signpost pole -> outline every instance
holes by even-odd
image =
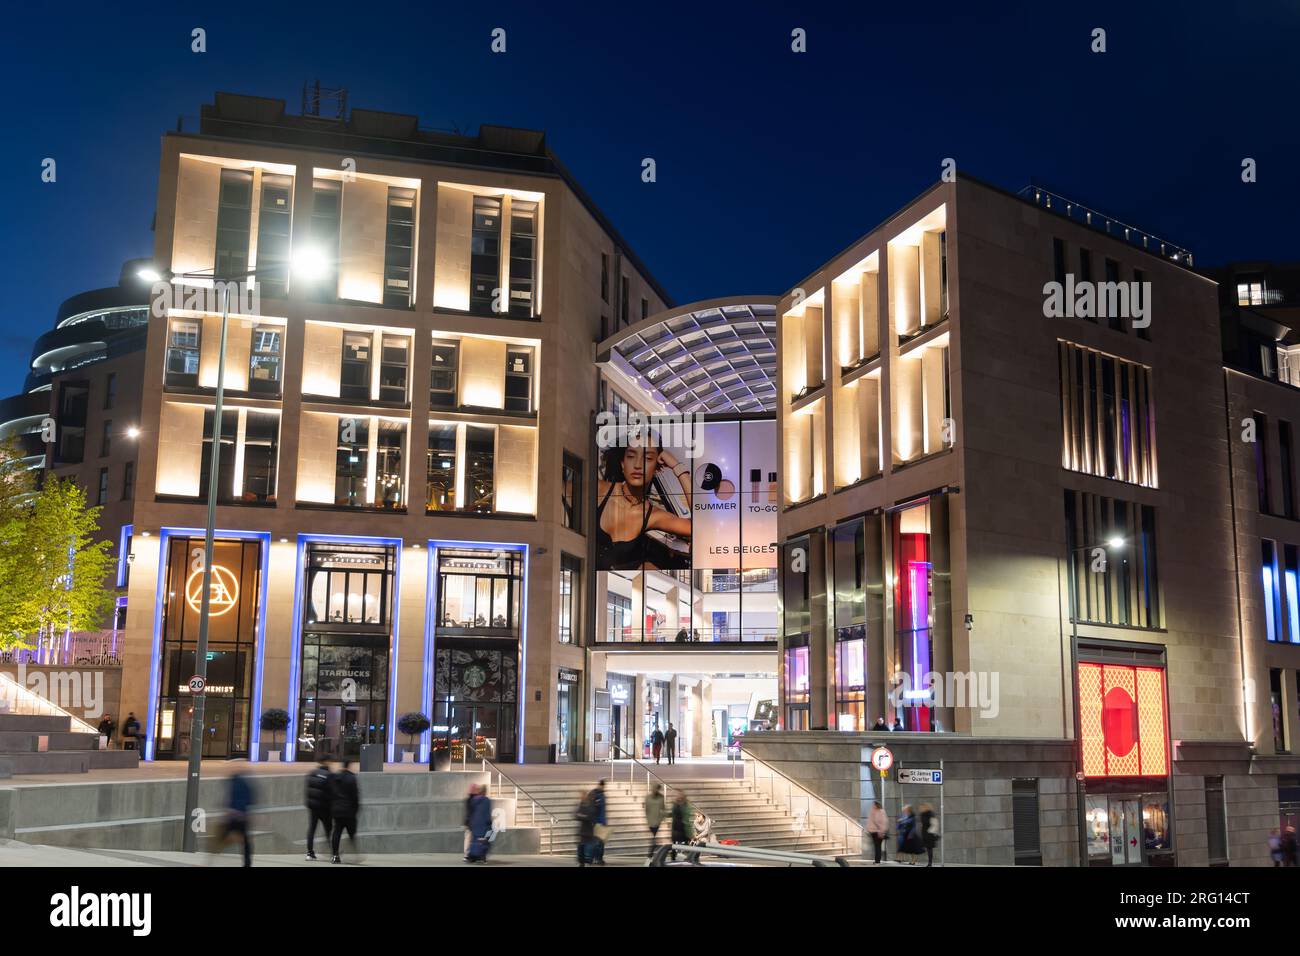
[[[946,842],[946,820],[944,814],[944,787],[941,783],[940,788],[940,806],[939,810],[940,822],[940,865],[943,866],[945,861],[945,853],[944,846]],[[940,775],[942,780],[944,764],[943,759],[939,759],[939,765]]]

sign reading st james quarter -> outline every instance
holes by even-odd
[[[238,604],[239,586],[236,576],[228,568],[214,563],[212,567],[212,575],[209,606],[211,616],[217,616],[227,613]],[[185,587],[186,603],[196,613],[201,613],[201,608],[204,573],[202,569],[192,571],[187,579]]]

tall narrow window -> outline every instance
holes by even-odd
[[[364,418],[343,418],[338,421],[338,442],[336,450],[336,478],[335,501],[336,505],[351,507],[365,507],[369,502],[367,491],[367,476],[369,440],[369,420]]]
[[[1281,588],[1286,609],[1286,632],[1280,639],[1295,644],[1300,644],[1300,550],[1296,545],[1287,544],[1283,545],[1283,571]]]
[[[581,643],[580,625],[581,601],[582,561],[568,554],[561,554],[558,636],[559,643]]]
[[[411,308],[412,274],[415,222],[415,190],[411,188],[390,186],[388,191],[383,302],[386,307]]]
[[[282,329],[274,326],[258,326],[253,329],[250,349],[249,370],[249,392],[263,394],[278,395],[280,391],[281,367],[281,345]]]
[[[101,468],[99,474],[99,479],[97,505],[102,505],[106,504],[108,499],[109,477],[109,468]]]
[[[1074,618],[1079,621],[1120,626],[1151,628],[1160,627],[1159,591],[1154,509],[1148,506],[1068,489],[1065,493],[1067,550],[1071,579]]]
[[[1255,466],[1257,479],[1258,505],[1259,512],[1265,514],[1271,513],[1267,439],[1268,433],[1268,418],[1263,412],[1255,411],[1253,417],[1255,428]]]
[[[1054,280],[1063,286],[1066,281],[1066,275],[1068,270],[1066,245],[1063,239],[1053,237],[1053,270]]]
[[[428,490],[427,511],[449,511],[455,509],[457,427],[453,424],[430,424],[426,470]]]
[[[1144,308],[1147,312],[1148,319],[1151,300],[1150,290],[1146,284],[1146,276],[1144,270],[1134,269],[1135,295],[1139,296]],[[1139,339],[1150,340],[1150,327],[1147,325],[1136,327],[1136,334]],[[1134,313],[1138,311],[1135,306]]]
[[[276,490],[278,459],[279,415],[249,410],[246,414],[242,448],[243,470],[239,498],[248,502],[271,503],[276,500]]]
[[[285,175],[264,173],[261,178],[262,187],[258,221],[256,280],[267,296],[282,297],[287,289],[290,250],[292,187],[292,177]]]
[[[340,398],[363,401],[369,400],[371,393],[371,366],[372,336],[364,333],[344,333],[340,382]]]
[[[630,289],[630,281],[624,274],[621,278],[620,307],[620,327],[626,327],[630,321],[629,303]]]
[[[165,384],[169,386],[197,387],[200,359],[201,325],[197,319],[172,319],[170,323],[165,368]]]
[[[601,265],[600,288],[602,301],[609,303],[609,255],[605,253],[601,253]]]
[[[103,408],[106,410],[112,409],[115,403],[116,391],[116,373],[109,373],[106,378],[105,383],[105,395]]]
[[[500,276],[501,198],[475,195],[473,202],[471,245],[471,311],[477,314],[491,314],[504,308],[499,299]]]
[[[465,444],[464,510],[485,513],[492,512],[494,503],[494,483],[495,431],[494,427],[467,426]]]
[[[112,444],[112,423],[109,419],[102,422],[101,446],[100,457],[106,457],[111,454]]]
[[[313,202],[311,222],[311,240],[315,254],[320,255],[323,274],[311,283],[311,291],[315,297],[328,300],[337,296],[338,286],[338,268],[342,183],[334,180],[316,179],[313,183]]]
[[[455,341],[441,341],[435,340],[433,344],[430,390],[430,406],[434,408],[453,408],[457,406],[457,392],[459,343]]]
[[[648,316],[649,312],[648,307],[648,300],[644,296],[641,300],[641,320],[645,320]]]
[[[1263,612],[1265,621],[1266,639],[1271,642],[1283,640],[1282,596],[1283,584],[1280,572],[1276,543],[1268,539],[1261,539],[1261,558],[1263,601]]]
[[[507,358],[505,380],[505,411],[528,413],[532,411],[533,382],[533,351],[531,347],[510,347],[507,351]]]
[[[123,481],[122,500],[127,501],[133,499],[134,489],[135,461],[124,462]]]
[[[214,270],[214,276],[242,281],[248,272],[253,174],[251,170],[223,169],[220,178]]]
[[[406,481],[405,466],[405,437],[406,429],[404,423],[379,420],[376,449],[375,490],[372,503],[373,507],[394,510],[403,509],[405,502],[404,490]]]
[[[1107,311],[1109,327],[1115,330],[1124,331],[1124,322],[1125,316],[1119,314],[1119,308],[1109,308],[1109,304],[1119,303],[1119,295],[1112,297],[1108,296],[1104,298],[1108,305]],[[1109,283],[1118,283],[1120,279],[1119,264],[1114,260],[1107,257],[1104,261],[1105,281]],[[1103,296],[1098,292],[1098,306],[1103,300]]]
[[[1288,518],[1296,518],[1293,472],[1294,464],[1293,459],[1292,436],[1291,423],[1280,419],[1278,423],[1279,437],[1279,459],[1281,475],[1281,483],[1283,515]]]
[[[407,400],[407,381],[409,362],[409,338],[401,336],[384,335],[382,339],[382,349],[380,375],[380,399],[385,402],[405,404]]]
[[[565,451],[563,457],[562,489],[562,518],[563,526],[580,533],[583,531],[583,460]]]
[[[1226,865],[1228,861],[1226,806],[1223,776],[1206,776],[1204,780],[1205,796],[1208,861],[1210,865]]]
[[[538,202],[515,199],[511,203],[510,232],[509,314],[516,317],[529,318],[535,314],[535,280]]]
[[[236,451],[239,412],[233,409],[225,409],[222,416],[220,430],[220,458],[217,485],[218,499],[229,502],[234,496],[237,456]],[[207,410],[204,414],[200,468],[199,495],[206,496],[209,485],[212,466],[212,442],[214,430],[214,410]]]
[[[1270,690],[1270,703],[1275,753],[1285,753],[1289,751],[1285,714],[1283,707],[1282,678],[1283,673],[1281,669],[1274,668],[1269,670]]]

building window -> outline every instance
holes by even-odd
[[[831,533],[834,632],[835,636],[835,683],[836,705],[835,728],[842,731],[865,731],[867,727],[865,709],[866,624],[866,590],[864,584],[866,526],[861,518],[835,526]]]
[[[1267,640],[1271,642],[1282,641],[1283,637],[1281,593],[1283,585],[1279,570],[1276,542],[1268,539],[1261,539],[1261,559],[1264,612]]]
[[[238,409],[225,409],[222,416],[220,469],[218,477],[218,499],[226,503],[239,501],[269,504],[276,500],[279,420],[278,414]],[[211,448],[214,414],[211,410],[204,412],[203,443],[200,466],[200,492],[205,495],[211,466]]]
[[[786,648],[785,654],[786,720],[784,730],[807,730],[809,726],[809,709],[810,695],[809,672],[809,646],[804,645]]]
[[[630,321],[629,301],[630,293],[630,281],[624,274],[621,278],[620,307],[619,317],[620,323],[620,327],[626,327]]]
[[[1154,418],[1150,371],[1147,367],[1062,341],[1058,345],[1060,372],[1062,431],[1062,466],[1069,470],[1151,487],[1157,484]]]
[[[600,290],[602,301],[609,303],[609,255],[605,253],[601,253],[601,260]]]
[[[412,273],[415,221],[415,190],[411,188],[390,186],[388,191],[383,300],[385,306],[409,309],[412,303]]]
[[[1160,627],[1159,592],[1154,509],[1149,506],[1067,489],[1065,496],[1067,547],[1073,604],[1072,618],[1081,622],[1148,628]]]
[[[368,401],[371,395],[371,356],[373,341],[371,334],[359,333],[344,333],[340,382],[340,398],[358,401]]]
[[[1281,476],[1281,487],[1283,502],[1283,515],[1288,518],[1296,518],[1294,490],[1292,434],[1291,423],[1280,419],[1278,423],[1279,437],[1279,453]]]
[[[1285,753],[1289,752],[1285,713],[1283,707],[1282,680],[1283,670],[1275,668],[1269,670],[1270,692],[1270,709],[1272,718],[1273,740],[1275,752],[1280,753]]]
[[[316,251],[322,258],[323,275],[311,285],[311,290],[317,298],[332,299],[337,296],[342,183],[334,180],[315,179],[313,183],[313,199],[311,223],[311,240]]]
[[[249,389],[251,393],[278,395],[280,391],[281,367],[281,351],[282,329],[277,327],[259,326],[253,329],[250,350],[249,379]]]
[[[112,423],[109,419],[102,422],[101,445],[100,457],[106,457],[111,454],[112,442]]]
[[[583,460],[565,451],[563,455],[562,476],[562,520],[563,526],[579,533],[583,532]]]
[[[392,510],[401,510],[406,502],[404,492],[406,477],[404,458],[406,429],[404,423],[379,420],[376,447],[375,491],[371,506]]]
[[[87,384],[80,382],[69,382],[60,384],[59,392],[58,441],[56,460],[62,463],[77,463],[83,460],[85,452],[89,388]]]
[[[258,222],[256,280],[270,296],[282,297],[287,287],[290,250],[292,196],[292,177],[285,175],[263,173],[261,178],[262,188]]]
[[[100,469],[98,486],[97,505],[102,505],[107,504],[109,488],[109,469],[105,467]]]
[[[127,501],[133,499],[134,489],[134,471],[135,463],[132,461],[124,462],[122,500]]]
[[[1266,304],[1265,284],[1262,276],[1256,275],[1243,275],[1238,277],[1237,286],[1237,304],[1244,306],[1254,306]]]
[[[437,618],[439,634],[468,635],[476,633],[517,636],[517,627],[521,623],[520,604],[522,590],[521,551],[482,552],[444,548],[438,548],[439,569]]]
[[[535,313],[535,276],[538,206],[538,202],[513,199],[511,205],[510,237],[509,314],[516,317],[531,318]]]
[[[1141,666],[1081,661],[1078,666],[1078,693],[1084,774],[1088,777],[1165,777],[1169,771],[1167,728],[1168,724],[1165,702],[1165,669],[1161,666]]]
[[[494,492],[495,429],[491,427],[466,426],[465,446],[464,510],[489,514],[493,510]]]
[[[1091,273],[1091,251],[1085,248],[1079,248],[1079,272],[1078,281],[1090,281],[1092,276]]]
[[[453,408],[458,406],[457,395],[459,342],[434,340],[433,346],[430,392],[430,406],[434,408]]]
[[[451,511],[456,509],[456,494],[457,426],[453,424],[431,424],[429,428],[429,438],[426,470],[428,490],[427,511]]]
[[[404,336],[383,335],[380,375],[380,400],[388,403],[403,404],[407,403],[407,383],[410,340]]]
[[[1119,263],[1107,257],[1104,261],[1105,282],[1110,283],[1118,283],[1120,280]],[[1114,330],[1124,331],[1124,316],[1119,314],[1117,309],[1115,313],[1108,316],[1109,327]]]
[[[1145,272],[1139,269],[1135,269],[1133,274],[1135,283],[1138,290],[1138,294],[1143,297],[1143,302],[1149,306],[1150,301],[1150,291],[1146,286],[1146,281]],[[1150,341],[1150,325],[1136,328],[1136,334],[1139,339]]]
[[[1208,776],[1204,778],[1208,859],[1209,865],[1226,865],[1228,861],[1226,807],[1224,780],[1223,776]]]
[[[1257,481],[1258,509],[1261,514],[1271,514],[1267,439],[1268,433],[1268,416],[1261,412],[1255,410],[1253,417],[1255,428],[1255,466]]]
[[[198,319],[172,319],[170,323],[165,366],[165,384],[169,386],[197,387],[200,362],[201,324]]]
[[[250,240],[251,206],[253,175],[252,170],[221,170],[215,254],[214,276],[241,281],[247,277]]]
[[[581,643],[579,628],[581,601],[582,561],[567,554],[561,554],[560,579],[558,637],[559,642],[564,644]]]
[[[471,243],[471,312],[482,315],[493,314],[501,309],[498,297],[500,283],[501,198],[476,195],[473,200],[473,209]]]
[[[1064,286],[1068,269],[1067,264],[1067,252],[1064,240],[1057,238],[1053,238],[1053,275],[1056,282]]]
[[[103,408],[106,410],[112,409],[115,403],[116,391],[116,373],[109,373],[106,378],[105,383],[105,395]]]
[[[366,486],[366,475],[368,463],[369,437],[369,419],[340,419],[338,423],[338,443],[336,453],[336,472],[335,505],[347,507],[366,507],[369,502]]]
[[[641,320],[645,320],[648,316],[649,313],[648,308],[648,300],[644,296],[641,300]]]
[[[527,413],[532,411],[533,381],[533,349],[529,347],[508,347],[505,376],[505,411]]]
[[[865,640],[861,636],[844,638],[846,634],[854,632],[839,632],[835,645],[836,687],[836,729],[843,731],[862,732],[867,729],[865,717]],[[864,627],[859,633],[865,634]]]

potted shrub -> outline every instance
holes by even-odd
[[[398,719],[397,726],[399,732],[408,734],[410,741],[410,749],[403,754],[403,762],[414,762],[417,752],[414,740],[415,736],[423,733],[431,727],[429,718],[425,714],[418,712],[411,712],[403,715]]]
[[[264,731],[270,731],[273,736],[273,744],[267,755],[267,759],[272,762],[280,761],[282,754],[279,743],[278,735],[289,727],[289,716],[286,710],[275,708],[266,710],[260,719],[260,728]]]

